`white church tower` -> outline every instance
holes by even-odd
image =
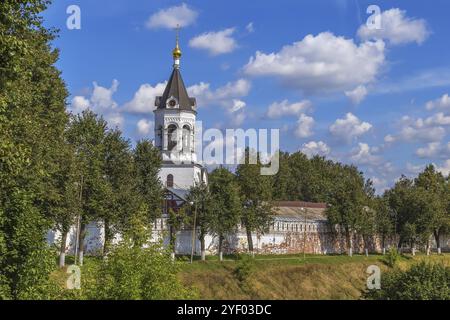
[[[178,197],[182,197],[186,194],[190,187],[202,181],[207,183],[206,170],[197,159],[195,147],[196,143],[195,139],[196,127],[196,99],[189,96],[181,76],[180,69],[180,60],[182,53],[179,46],[177,34],[176,46],[172,53],[174,61],[172,73],[162,96],[157,97],[155,101],[155,146],[160,149],[162,160],[162,167],[160,171],[160,180],[169,192],[175,193]]]

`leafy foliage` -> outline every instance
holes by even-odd
[[[224,237],[235,230],[241,218],[241,207],[240,190],[234,175],[230,171],[222,167],[213,171],[209,176],[209,188],[211,193],[210,210],[211,213],[208,221],[210,231],[219,237],[219,254],[222,250]]]
[[[237,279],[241,282],[245,282],[250,276],[253,272],[255,268],[255,263],[254,259],[251,258],[251,256],[243,254],[244,255],[239,255],[237,265],[234,271],[234,273]]]
[[[397,264],[398,261],[400,257],[400,255],[397,249],[393,247],[391,247],[387,252],[386,256],[385,256],[384,260],[389,267],[394,268]]]
[[[253,252],[253,243],[251,234],[255,231],[261,233],[266,232],[273,220],[272,203],[271,205],[273,188],[272,185],[272,179],[268,176],[261,175],[260,172],[262,165],[260,161],[260,154],[247,148],[245,152],[243,163],[238,166],[236,170],[236,177],[241,193],[242,208],[241,221],[247,232],[248,248],[250,252]]]
[[[192,291],[182,285],[177,276],[178,268],[177,264],[171,261],[170,257],[160,244],[154,244],[144,248],[125,243],[113,248],[107,258],[102,261],[99,267],[91,269],[92,274],[88,276],[87,283],[83,284],[86,298],[94,300],[151,300],[174,299],[185,299],[194,298]]]
[[[450,300],[450,268],[441,263],[430,263],[422,262],[412,266],[408,271],[394,270],[382,276],[381,283],[381,290],[375,290],[369,291],[366,295],[367,298],[382,300]]]
[[[54,66],[58,58],[58,51],[51,48],[50,42],[56,37],[54,31],[46,29],[39,14],[50,4],[45,0],[4,0],[0,7],[0,292],[1,298],[14,299],[32,297],[38,299],[49,278],[49,270],[45,236],[51,225],[52,210],[60,195],[55,187],[55,177],[60,171],[61,147],[64,142],[64,129],[67,123],[67,116],[65,109],[66,89],[59,72]]]

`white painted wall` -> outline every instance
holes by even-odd
[[[192,165],[179,166],[170,164],[164,164],[161,168],[159,173],[159,177],[164,186],[166,186],[167,176],[171,173],[174,177],[174,189],[183,189],[187,190],[196,183],[200,183],[201,170],[198,166]]]

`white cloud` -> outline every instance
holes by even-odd
[[[228,115],[231,119],[231,125],[235,127],[239,127],[244,122],[247,117],[247,115],[245,111],[246,104],[244,101],[237,99],[233,99],[231,108],[227,107],[227,113]]]
[[[310,93],[351,90],[360,85],[367,84],[375,80],[385,60],[385,46],[383,41],[371,42],[365,42],[358,45],[351,39],[336,36],[329,32],[324,32],[316,36],[308,35],[301,41],[283,47],[279,52],[267,54],[257,51],[255,56],[250,58],[249,62],[244,68],[245,73],[252,76],[274,76],[280,79],[284,85]]]
[[[450,155],[450,142],[445,145],[443,145],[439,142],[429,142],[425,147],[419,148],[416,151],[416,155],[422,158],[423,158],[446,157]]]
[[[430,126],[439,125],[446,126],[450,125],[450,116],[447,116],[440,112],[439,112],[425,119],[425,125]]]
[[[196,98],[199,107],[214,106],[219,106],[226,110],[226,115],[230,118],[231,125],[236,127],[241,125],[245,120],[247,116],[245,112],[246,102],[241,99],[246,96],[247,96],[251,88],[251,83],[247,80],[243,79],[239,79],[233,82],[230,82],[214,90],[211,87],[209,83],[201,82],[187,88],[189,95]]]
[[[378,156],[374,154],[377,151],[376,148],[372,148],[366,143],[359,143],[357,148],[353,149],[352,153],[350,158],[353,163],[360,165],[370,165],[375,166],[380,165],[382,161],[381,157]]]
[[[207,32],[193,38],[189,41],[189,45],[193,48],[206,50],[212,55],[218,55],[232,52],[237,48],[237,44],[235,40],[232,36],[235,31],[235,28],[230,28],[215,32]]]
[[[92,107],[98,110],[106,109],[114,109],[117,107],[117,103],[113,99],[112,97],[117,90],[120,83],[115,79],[114,79],[110,88],[103,87],[98,85],[97,82],[93,82],[94,88],[92,95],[90,100]]]
[[[430,117],[425,120],[421,118],[415,119],[411,118],[408,116],[404,116],[400,122],[400,132],[396,135],[389,135],[385,137],[385,142],[390,143],[397,141],[405,141],[410,142],[417,141],[436,142],[442,140],[446,133],[445,129],[438,123],[445,121],[445,117],[443,118],[439,116]]]
[[[386,178],[392,179],[393,176],[396,171],[396,169],[394,165],[390,162],[383,162],[371,167],[369,167],[369,171],[373,172],[377,172],[380,175]]]
[[[154,129],[154,122],[146,119],[142,119],[138,121],[137,126],[137,131],[139,136],[143,137],[151,135]]]
[[[135,94],[132,100],[128,102],[124,105],[124,111],[132,113],[143,114],[147,114],[152,112],[155,108],[155,100],[156,96],[161,96],[168,82],[159,83],[152,87],[150,84],[145,84],[141,85],[137,92]]]
[[[443,166],[436,166],[436,170],[440,172],[445,176],[448,176],[450,173],[450,159],[448,159],[441,165]]]
[[[71,108],[72,112],[76,114],[80,113],[88,108],[89,108],[90,101],[83,96],[75,96],[72,100],[71,104]]]
[[[115,127],[119,128],[123,128],[124,120],[125,120],[123,116],[119,113],[117,112],[113,112],[115,113],[109,113],[103,114],[104,118],[107,122],[109,127],[111,128],[115,128]]]
[[[270,105],[267,112],[267,117],[272,119],[279,118],[285,116],[297,116],[305,112],[309,111],[312,107],[312,103],[308,100],[304,100],[299,102],[291,103],[290,104],[288,100],[284,100],[280,102],[275,102]]]
[[[363,122],[356,117],[356,116],[351,113],[347,113],[344,119],[337,119],[334,124],[331,125],[329,129],[334,138],[340,141],[344,141],[348,143],[352,142],[354,139],[359,137],[371,130],[372,126],[369,122]]]
[[[311,158],[316,155],[323,156],[327,156],[330,152],[331,151],[328,145],[322,141],[317,141],[319,142],[313,141],[311,141],[302,145],[301,152],[303,153],[309,158]]]
[[[246,107],[246,103],[244,101],[237,99],[233,99],[233,105],[230,111],[231,112],[233,113],[238,111]]]
[[[95,113],[103,116],[108,123],[110,127],[117,127],[122,128],[124,121],[124,119],[120,112],[118,105],[113,98],[114,93],[118,90],[119,82],[115,79],[114,79],[110,88],[99,86],[97,82],[93,82],[93,90],[89,98],[82,96],[75,96],[72,100],[71,105],[69,108],[71,112],[77,114],[89,108]]]
[[[295,136],[299,138],[305,138],[309,137],[313,134],[312,129],[315,123],[314,119],[304,114],[301,114],[297,122],[297,126],[295,130]]]
[[[385,190],[389,188],[388,185],[388,181],[385,179],[377,177],[372,177],[371,179],[375,188],[377,192],[377,194],[382,194]]]
[[[254,27],[253,22],[251,22],[247,24],[246,29],[248,33],[253,33],[255,31]]]
[[[406,169],[408,172],[409,173],[415,175],[419,174],[425,167],[425,165],[415,165],[408,162],[406,165]]]
[[[450,98],[448,94],[444,94],[441,98],[437,99],[436,100],[427,102],[426,107],[427,110],[440,109],[446,109],[450,110]]]
[[[214,93],[214,98],[221,99],[227,99],[231,97],[241,97],[246,96],[249,92],[251,88],[251,84],[248,80],[242,79],[238,79],[237,81],[233,82],[229,82],[224,86],[218,88]]]
[[[363,40],[370,40],[374,39],[381,40],[387,40],[390,44],[395,45],[405,44],[413,42],[420,44],[424,42],[428,37],[430,33],[427,27],[425,20],[406,17],[406,11],[395,8],[381,13],[380,20],[381,24],[381,28],[377,29],[371,29],[365,24],[360,27],[358,31],[358,36]]]
[[[395,140],[396,140],[394,136],[390,134],[389,134],[385,136],[384,141],[389,144],[395,142]]]
[[[210,84],[208,83],[201,82],[197,84],[195,84],[187,88],[188,94],[193,97],[196,97],[198,106],[201,107],[205,106],[209,99],[212,99],[212,93],[210,89]]]
[[[439,151],[441,147],[441,146],[440,142],[430,142],[432,143],[428,143],[426,147],[417,149],[416,151],[416,155],[422,158],[427,158],[434,157]]]
[[[187,88],[189,95],[193,97],[196,97],[198,106],[203,107],[211,105],[219,105],[230,110],[232,110],[235,106],[235,101],[233,100],[238,100],[243,97],[247,96],[251,88],[251,83],[247,80],[243,79],[239,79],[233,82],[229,82],[225,85],[216,89],[217,90],[212,90],[209,83],[200,82],[199,84],[196,84]]]
[[[152,29],[159,28],[165,28],[172,29],[178,26],[185,27],[190,25],[194,23],[198,17],[198,13],[189,7],[183,2],[180,6],[174,6],[166,9],[162,9],[156,13],[150,16],[146,24],[147,27]]]
[[[362,85],[360,85],[353,90],[351,91],[346,91],[345,94],[350,100],[354,105],[359,105],[365,98],[368,93],[368,91],[366,87]]]

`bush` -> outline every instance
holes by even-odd
[[[441,263],[437,264],[422,262],[412,266],[408,271],[394,270],[381,277],[381,290],[372,290],[365,294],[367,298],[379,300],[450,300],[450,268]]]
[[[384,260],[385,262],[389,267],[394,268],[397,264],[398,261],[400,257],[400,255],[398,251],[395,247],[391,247],[388,251],[386,255]]]
[[[174,299],[184,299],[195,298],[190,290],[182,285],[177,276],[178,268],[177,264],[170,259],[170,254],[163,249],[161,245],[152,245],[148,248],[132,247],[123,244],[113,248],[109,255],[99,264],[94,264],[83,269],[82,284],[84,298],[95,300],[151,300]]]
[[[245,282],[252,273],[254,269],[254,259],[248,255],[239,255],[237,265],[235,270],[234,273],[237,279],[241,282]]]

